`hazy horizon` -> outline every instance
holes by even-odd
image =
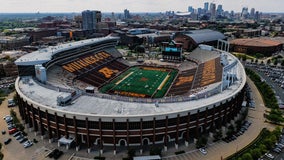
[[[92,0],[33,0],[5,0],[7,1],[1,0],[5,3],[1,3],[0,10],[1,13],[38,13],[36,12],[45,13],[79,13],[84,10],[99,10],[105,13],[112,12],[118,13],[122,13],[124,9],[128,9],[130,12],[137,13],[158,12],[173,11],[177,12],[178,11],[183,12],[187,11],[188,6],[192,6],[196,9],[199,8],[203,8],[205,2],[213,2],[208,0],[201,0],[197,1],[193,0],[154,0],[106,0],[102,1]],[[250,12],[250,8],[255,8],[256,11],[272,13],[284,13],[283,5],[284,7],[284,1],[278,0],[236,0],[232,1],[226,0],[213,0],[216,5],[220,4],[223,5],[223,9],[229,11],[241,12],[242,7],[248,7]],[[28,5],[28,7],[24,6]]]

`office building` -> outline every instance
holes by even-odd
[[[188,6],[188,12],[194,12],[194,8],[192,6]]]
[[[130,19],[131,18],[129,10],[125,9],[124,12],[124,19]]]
[[[251,8],[250,14],[250,18],[253,19],[255,19],[255,8]]]
[[[247,7],[243,7],[242,10],[241,15],[241,19],[247,19],[248,17],[248,8]]]
[[[211,20],[215,20],[216,16],[216,4],[214,3],[210,3],[210,8]]]
[[[217,15],[222,15],[223,11],[222,5],[218,5],[217,10]]]
[[[96,30],[96,26],[98,22],[101,22],[101,16],[102,16],[100,11],[92,10],[94,11],[87,10],[82,12],[82,22],[83,22],[82,24],[83,30],[91,30],[95,31]]]
[[[207,2],[204,3],[204,8],[205,12],[207,12],[209,8],[209,3]]]

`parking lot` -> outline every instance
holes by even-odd
[[[8,96],[2,103],[0,107],[0,132],[5,131],[6,133],[4,134],[0,133],[1,134],[0,138],[0,142],[4,145],[2,145],[2,150],[1,150],[4,155],[4,160],[52,160],[55,158],[49,158],[49,156],[48,155],[56,149],[63,152],[64,153],[60,156],[59,160],[65,160],[69,159],[70,160],[77,159],[77,160],[81,159],[88,160],[93,159],[94,155],[95,154],[89,154],[84,150],[77,152],[73,149],[68,150],[63,146],[58,147],[56,142],[50,143],[49,143],[47,139],[41,139],[40,135],[35,135],[35,133],[26,128],[25,131],[28,135],[23,137],[26,137],[34,143],[30,146],[26,148],[24,148],[24,142],[20,143],[19,142],[13,135],[14,134],[9,135],[8,125],[6,121],[4,119],[5,116],[10,114],[10,109],[14,109],[17,114],[17,116],[20,121],[20,116],[18,110],[18,108],[14,106],[12,107],[8,107],[8,99],[12,99],[14,94],[14,93]],[[5,146],[4,142],[11,137],[11,141],[6,145]],[[39,142],[35,143],[33,142],[35,138]],[[79,158],[78,153],[80,153],[80,157]],[[81,158],[82,156],[86,158]]]
[[[276,97],[280,106],[283,105],[284,105],[284,68],[282,67],[276,67],[262,64],[246,63],[246,67],[247,67],[253,70],[259,74],[263,81],[267,81],[265,82],[275,91]]]

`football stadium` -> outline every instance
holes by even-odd
[[[22,118],[28,127],[38,135],[49,140],[50,143],[55,142],[68,148],[85,149],[89,152],[93,150],[102,152],[111,151],[118,152],[131,146],[143,152],[148,146],[157,145],[163,146],[165,152],[169,146],[177,148],[181,145],[187,145],[194,142],[203,134],[213,132],[214,128],[225,131],[228,125],[236,120],[242,110],[242,103],[244,96],[244,88],[246,81],[245,71],[238,59],[228,52],[205,45],[201,45],[191,52],[184,55],[184,60],[180,61],[180,57],[171,59],[170,53],[162,57],[170,60],[163,60],[147,59],[142,63],[126,60],[116,47],[119,38],[107,36],[109,37],[89,39],[52,46],[35,51],[21,57],[15,62],[18,67],[19,75],[15,83],[20,113]]]

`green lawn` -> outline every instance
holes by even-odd
[[[119,76],[111,82],[102,87],[100,91],[105,93],[118,94],[127,96],[140,97],[151,97],[156,98],[163,97],[167,90],[177,73],[177,71],[173,69],[156,68],[150,67],[133,67],[128,70]]]

